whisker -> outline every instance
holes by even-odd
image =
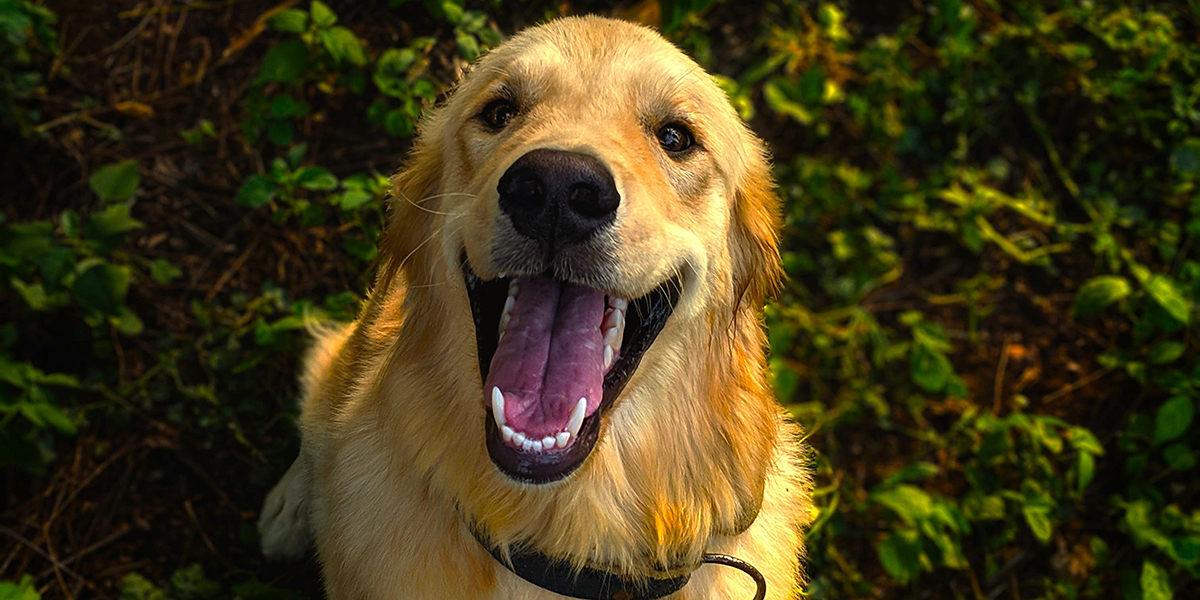
[[[416,208],[430,214],[442,216],[457,216],[465,213],[457,212],[447,212],[437,211],[423,206],[420,203],[439,198],[453,196],[466,196],[472,198],[477,198],[477,195],[464,192],[446,192],[425,197],[417,202],[415,202],[402,193],[398,194],[401,198]]]

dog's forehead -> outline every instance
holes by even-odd
[[[673,100],[679,103],[701,104],[711,100],[715,86],[697,64],[653,30],[631,23],[609,19],[588,17],[562,19],[521,32],[484,57],[473,76],[487,81],[478,83],[491,87],[514,86],[530,91],[533,96],[552,89],[620,100],[635,99]],[[637,87],[637,94],[628,94],[629,87]]]

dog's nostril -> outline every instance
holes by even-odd
[[[600,196],[592,185],[585,183],[576,183],[569,188],[567,200],[572,210],[584,216],[594,218],[603,216],[610,211],[601,205]]]

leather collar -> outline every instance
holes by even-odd
[[[662,577],[626,578],[611,572],[591,567],[577,567],[564,560],[554,558],[528,547],[511,548],[506,560],[504,553],[490,543],[476,527],[468,524],[468,528],[479,543],[495,560],[529,583],[558,594],[583,600],[657,600],[680,590],[689,580],[692,573],[703,564],[717,564],[739,569],[751,577],[757,586],[754,600],[764,600],[766,593],[766,581],[760,572],[751,565],[740,559],[726,555],[705,553],[702,558],[701,564],[681,569],[682,574],[674,576],[664,573]]]
[[[557,559],[527,547],[511,547],[506,560],[504,554],[487,540],[485,536],[474,527],[468,526],[475,538],[495,560],[529,583],[561,595],[584,600],[657,600],[678,591],[687,583],[695,567],[684,569],[681,575],[673,576],[664,573],[662,577],[649,577],[633,579],[625,578],[611,572],[586,566],[579,568],[562,559]]]

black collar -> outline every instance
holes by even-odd
[[[662,577],[625,578],[611,572],[586,566],[579,568],[561,559],[554,558],[528,547],[512,547],[506,560],[501,550],[492,545],[475,526],[467,526],[476,539],[495,560],[529,583],[561,595],[584,600],[657,600],[680,590],[688,581],[698,565],[678,570],[683,574],[673,576],[665,572]],[[701,563],[719,564],[736,568],[750,575],[756,583],[757,591],[754,600],[763,600],[766,592],[766,580],[754,567],[739,559],[721,554],[704,554]]]

